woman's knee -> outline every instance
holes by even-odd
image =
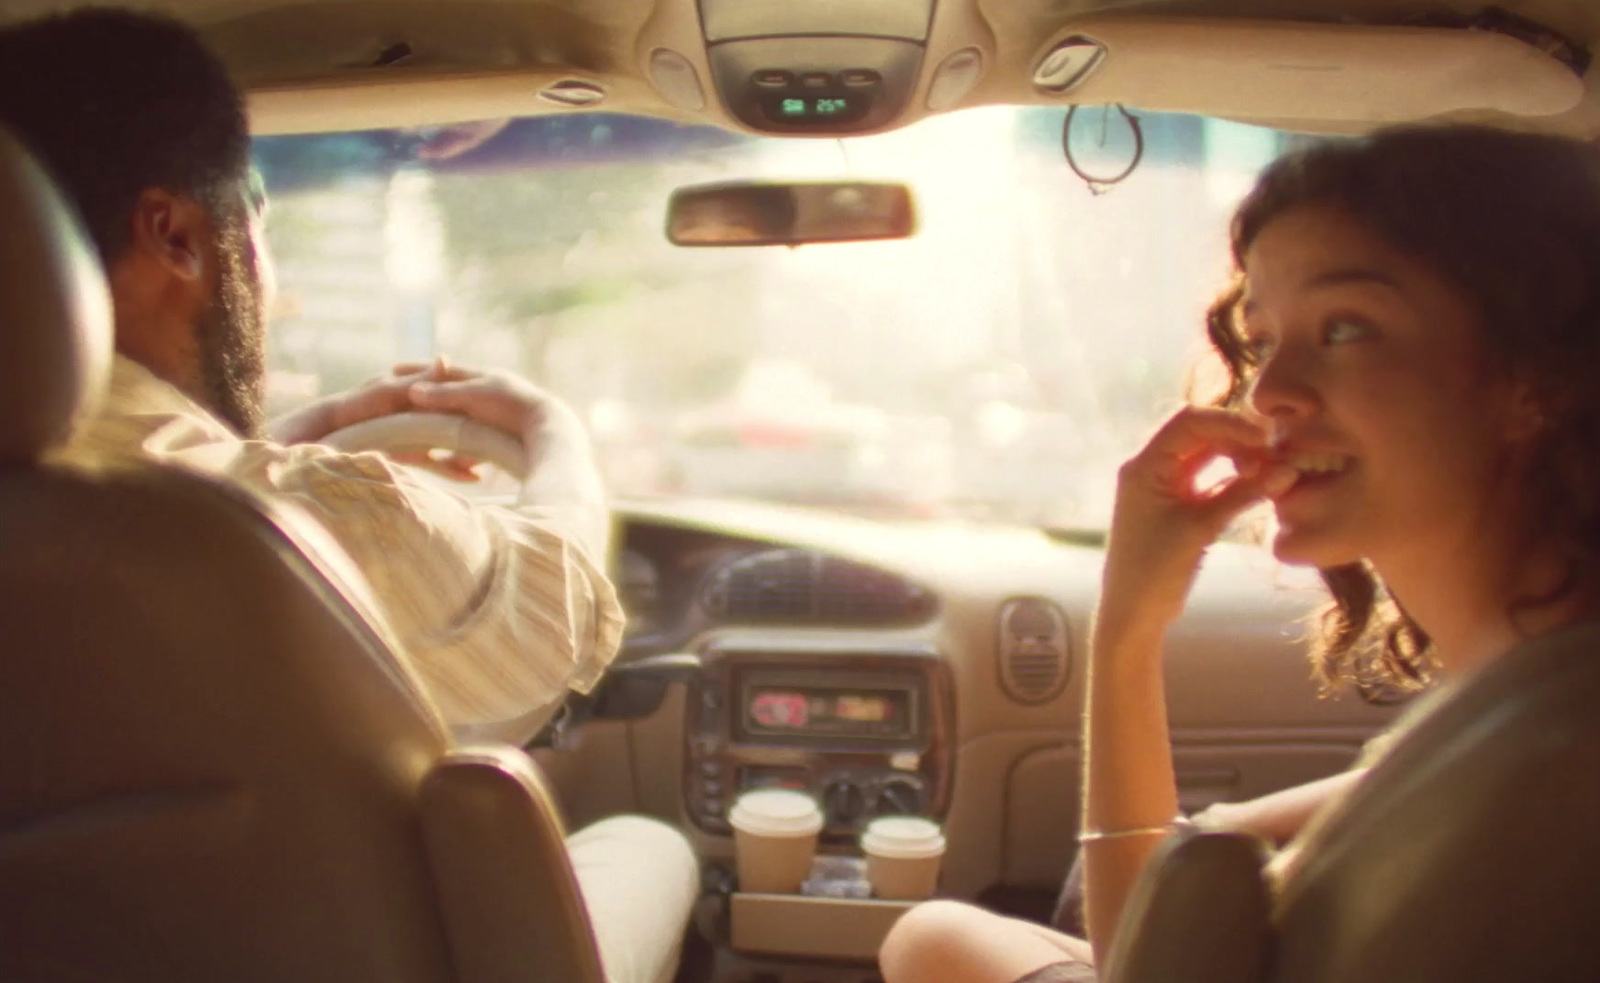
[[[952,967],[965,961],[959,957],[973,939],[983,935],[982,926],[996,917],[982,909],[956,901],[936,900],[917,905],[895,922],[880,948],[879,961],[886,983],[910,983],[914,981],[945,978]]]

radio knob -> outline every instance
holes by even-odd
[[[862,815],[866,804],[864,792],[856,784],[846,781],[835,781],[826,786],[823,793],[823,803],[829,825],[839,825],[853,823]]]
[[[874,803],[874,813],[878,815],[916,815],[922,810],[921,790],[915,783],[901,779],[894,779],[885,783],[879,790]]]

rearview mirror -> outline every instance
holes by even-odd
[[[788,184],[737,182],[684,187],[674,192],[668,205],[667,238],[678,246],[785,245],[908,238],[915,232],[915,211],[909,187],[900,184],[845,182]]]

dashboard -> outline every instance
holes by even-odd
[[[942,816],[949,800],[954,705],[952,679],[936,645],[897,636],[930,626],[940,612],[937,593],[906,575],[822,549],[750,540],[702,530],[638,523],[628,525],[615,577],[631,626],[622,658],[694,646],[702,668],[690,684],[684,716],[683,814],[702,832],[727,835],[727,813],[740,792],[780,787],[808,792],[822,803],[826,819],[824,840],[853,838],[868,819],[891,814]],[[695,639],[729,626],[742,632],[695,646]]]
[[[881,814],[916,814],[942,822],[949,840],[941,889],[954,897],[975,897],[993,885],[1056,885],[1073,853],[1081,762],[1079,738],[1088,629],[1099,585],[1104,552],[1090,539],[985,523],[867,519],[821,510],[725,500],[676,499],[624,502],[618,509],[614,576],[631,622],[613,677],[633,666],[669,659],[682,669],[644,714],[585,725],[582,750],[541,756],[574,823],[621,811],[640,811],[672,821],[690,833],[709,864],[732,855],[727,810],[743,789],[774,787],[804,789],[825,807],[824,848],[847,851],[865,822]],[[1328,700],[1317,693],[1303,653],[1303,623],[1322,598],[1313,574],[1280,568],[1261,548],[1223,544],[1208,553],[1183,618],[1167,636],[1166,680],[1180,801],[1188,810],[1259,795],[1343,770],[1396,710],[1349,696]]]
[[[685,725],[688,742],[684,788],[687,815],[701,830],[727,834],[726,814],[732,797],[746,790],[777,787],[805,791],[821,801],[825,817],[824,838],[854,839],[867,819],[892,814],[944,816],[951,784],[952,684],[936,650],[912,646],[745,644],[712,647],[707,653],[703,678],[695,688]]]
[[[938,611],[934,592],[899,574],[820,550],[740,539],[704,531],[636,523],[627,525],[614,577],[630,626],[622,657],[686,641],[698,632],[716,624],[842,627],[885,629],[928,623]]]

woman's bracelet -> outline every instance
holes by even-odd
[[[1080,833],[1077,840],[1080,845],[1094,842],[1123,839],[1144,836],[1169,835],[1184,826],[1192,825],[1187,819],[1179,818],[1165,825],[1110,831],[1091,830]]]

